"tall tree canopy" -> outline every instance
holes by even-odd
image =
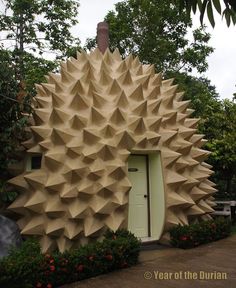
[[[200,28],[193,31],[193,40],[190,42],[187,36],[188,29],[192,25],[191,20],[186,10],[180,11],[173,1],[149,0],[129,0],[115,4],[115,11],[110,11],[106,16],[104,20],[108,22],[110,29],[110,49],[118,48],[121,54],[126,55],[130,53],[138,56],[142,62],[155,64],[158,71],[175,71],[182,70],[189,71],[194,67],[200,72],[206,71],[207,67],[206,57],[214,50],[207,45],[210,38],[209,34],[205,32],[204,28]],[[87,41],[86,47],[89,48],[95,46],[95,39],[91,39]]]
[[[0,30],[0,59],[1,63],[0,72],[0,149],[0,192],[5,189],[4,181],[8,176],[8,172],[7,168],[12,161],[17,159],[15,151],[19,148],[20,142],[28,135],[23,131],[28,121],[27,114],[31,113],[30,104],[31,100],[35,93],[34,83],[46,82],[44,76],[58,66],[57,61],[50,61],[43,58],[45,56],[44,52],[53,54],[55,60],[73,52],[74,47],[79,47],[80,43],[79,39],[75,37],[71,34],[71,27],[78,23],[78,10],[79,4],[77,0],[1,0]]]

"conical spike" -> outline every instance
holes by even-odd
[[[87,119],[77,114],[75,114],[69,121],[72,128],[77,130],[78,131],[85,127],[87,122]]]
[[[127,107],[129,103],[127,98],[123,90],[117,100],[117,103],[116,103],[118,107],[126,108]]]
[[[143,91],[142,85],[141,84],[137,86],[134,90],[129,96],[130,98],[137,101],[140,101],[144,100]]]
[[[90,113],[91,121],[92,123],[97,124],[101,123],[102,122],[106,119],[100,112],[93,107],[91,109],[91,115]]]
[[[131,74],[129,70],[125,71],[127,72],[122,73],[122,75],[118,78],[119,82],[123,84],[124,85],[131,85],[133,82]]]
[[[125,121],[125,115],[120,108],[116,108],[113,112],[110,118],[110,121],[113,123],[118,125],[124,123]]]
[[[146,116],[147,116],[147,100],[144,100],[141,104],[137,104],[139,105],[133,110],[131,111],[135,114],[143,117]]]
[[[85,143],[89,145],[97,143],[97,142],[100,138],[97,133],[96,131],[89,129],[85,129],[84,127],[83,132],[83,138]]]

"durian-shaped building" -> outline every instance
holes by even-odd
[[[23,235],[38,235],[44,253],[58,247],[61,252],[93,239],[97,239],[103,235],[106,229],[127,228],[142,239],[163,240],[168,238],[168,229],[175,225],[187,224],[198,219],[209,219],[214,204],[212,195],[215,191],[213,184],[208,178],[212,172],[205,162],[208,152],[200,148],[204,144],[203,135],[195,134],[198,120],[189,117],[192,111],[188,109],[189,101],[181,101],[183,93],[176,93],[177,85],[172,85],[173,79],[164,81],[161,74],[155,74],[153,65],[142,65],[139,60],[130,55],[123,61],[117,49],[112,53],[108,50],[103,54],[97,48],[89,54],[79,52],[77,59],[72,58],[61,65],[61,75],[50,74],[47,84],[38,85],[34,116],[35,125],[31,127],[33,137],[25,144],[29,160],[41,155],[41,166],[36,169],[30,164],[23,174],[12,179],[11,183],[18,186],[22,192],[9,208],[22,215],[18,223]]]

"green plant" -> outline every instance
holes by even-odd
[[[195,247],[205,243],[207,243],[221,239],[226,237],[230,235],[231,229],[231,225],[229,221],[222,218],[218,218],[214,220],[204,221],[197,223],[189,225],[185,225],[183,226],[179,225],[175,227],[170,230],[170,240],[171,244],[175,247],[186,249]]]
[[[3,258],[0,262],[0,287],[19,288],[35,287],[42,288],[58,287],[62,285],[109,272],[116,269],[126,268],[137,263],[140,249],[140,241],[132,234],[124,230],[120,230],[116,232],[110,231],[106,233],[102,242],[95,242],[64,253],[54,252],[50,254],[41,254],[40,249],[39,242],[35,239],[30,239],[24,242],[20,249],[13,249],[8,257]]]

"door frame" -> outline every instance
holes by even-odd
[[[149,167],[149,158],[148,154],[139,154],[131,153],[130,156],[140,156],[145,157],[146,172],[147,188],[147,210],[148,218],[147,216],[148,224],[147,222],[148,228],[148,236],[146,237],[151,237],[151,214],[150,197],[150,188]]]

